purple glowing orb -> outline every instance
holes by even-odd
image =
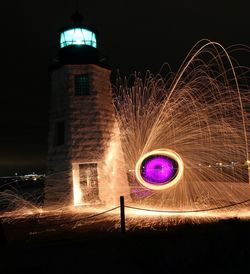
[[[150,184],[159,185],[165,184],[169,182],[176,176],[177,170],[177,162],[172,159],[166,156],[159,155],[156,155],[148,157],[142,162],[141,169],[141,175],[144,180]]]

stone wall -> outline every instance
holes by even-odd
[[[70,150],[70,137],[68,129],[69,127],[68,121],[69,109],[68,80],[68,70],[65,66],[52,72],[51,79],[51,92],[49,120],[48,150],[45,190],[45,205],[63,204],[68,205],[72,199],[71,184],[70,182],[71,178],[71,168],[69,160]],[[55,134],[56,122],[65,121],[65,144],[60,146],[55,146]]]

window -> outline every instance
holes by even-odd
[[[60,121],[55,124],[54,146],[55,144],[55,146],[59,146],[64,145],[65,141],[65,125],[64,121]]]
[[[89,78],[88,74],[82,74],[80,75],[75,75],[75,95],[78,96],[88,95],[90,94],[89,85]]]

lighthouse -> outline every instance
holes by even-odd
[[[84,24],[82,16],[78,12],[73,15],[71,24],[59,30],[58,35],[59,48],[57,62],[50,68],[51,84],[47,166],[45,192],[45,205],[72,205],[76,206],[98,204],[117,204],[120,195],[129,196],[129,189],[120,139],[120,131],[116,121],[110,79],[111,67],[100,60],[100,54],[98,44],[98,34],[95,29]]]

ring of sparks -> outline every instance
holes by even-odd
[[[179,154],[174,151],[167,149],[158,149],[147,153],[142,156],[138,161],[136,165],[135,172],[136,177],[140,184],[149,189],[154,190],[164,190],[171,187],[175,185],[179,182],[183,175],[184,169],[184,165],[182,159]]]

